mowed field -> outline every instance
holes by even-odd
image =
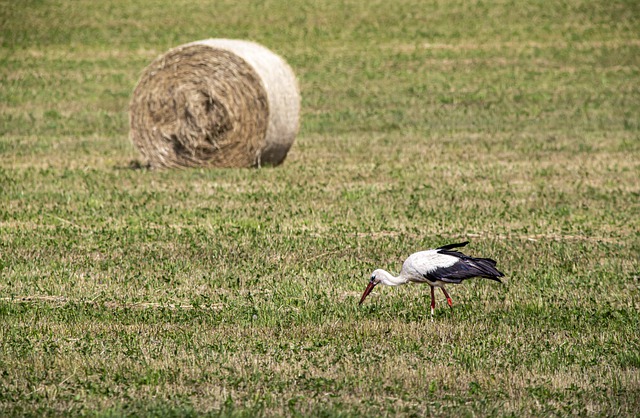
[[[637,416],[640,412],[640,9],[638,1],[323,1],[50,1],[2,0],[0,8],[0,416],[198,416]],[[211,37],[249,39],[263,44],[286,59],[298,77],[302,98],[301,130],[284,164],[273,169],[140,170],[141,157],[128,138],[128,103],[142,70],[156,57],[177,45]],[[503,284],[481,279],[448,288],[454,303],[452,312],[440,292],[434,322],[429,319],[429,286],[378,287],[361,307],[356,304],[375,267],[398,273],[403,260],[414,251],[467,240],[466,254],[494,258],[506,276]]]

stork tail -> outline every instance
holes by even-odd
[[[496,269],[496,261],[492,259],[486,258],[468,258],[476,265],[479,272],[477,276],[493,280],[502,283],[502,281],[498,278],[504,276],[504,273]]]

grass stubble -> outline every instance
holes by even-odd
[[[0,180],[0,411],[7,415],[344,415],[637,415],[640,402],[639,288],[640,174],[637,7],[633,2],[574,2],[562,5],[448,2],[399,2],[391,15],[378,3],[345,2],[316,5],[270,2],[268,15],[260,5],[221,1],[214,15],[199,1],[146,8],[124,2],[71,8],[56,3],[8,3],[2,13]],[[142,68],[171,46],[208,37],[234,37],[259,41],[285,57],[300,78],[303,101],[302,130],[284,165],[275,169],[154,171],[128,168],[138,155],[127,139],[127,103]],[[371,271],[378,266],[397,272],[405,256],[416,250],[470,238],[469,254],[494,257],[508,276],[503,286],[478,280],[452,289],[453,312],[439,299],[435,322],[428,321],[428,289],[417,286],[377,290],[362,308],[355,305]],[[54,17],[72,15],[63,27]]]

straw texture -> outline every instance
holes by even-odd
[[[130,105],[130,137],[150,166],[154,168],[181,167],[252,167],[264,165],[278,165],[284,160],[296,136],[299,125],[300,95],[294,73],[284,60],[263,46],[243,40],[209,39],[179,46],[159,57],[145,69],[135,90]]]

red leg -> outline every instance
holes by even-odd
[[[433,317],[435,308],[435,300],[434,287],[432,286],[430,286],[431,290],[431,316],[433,321]]]
[[[447,299],[448,304],[452,309],[452,301],[448,293],[443,286],[441,289]]]

